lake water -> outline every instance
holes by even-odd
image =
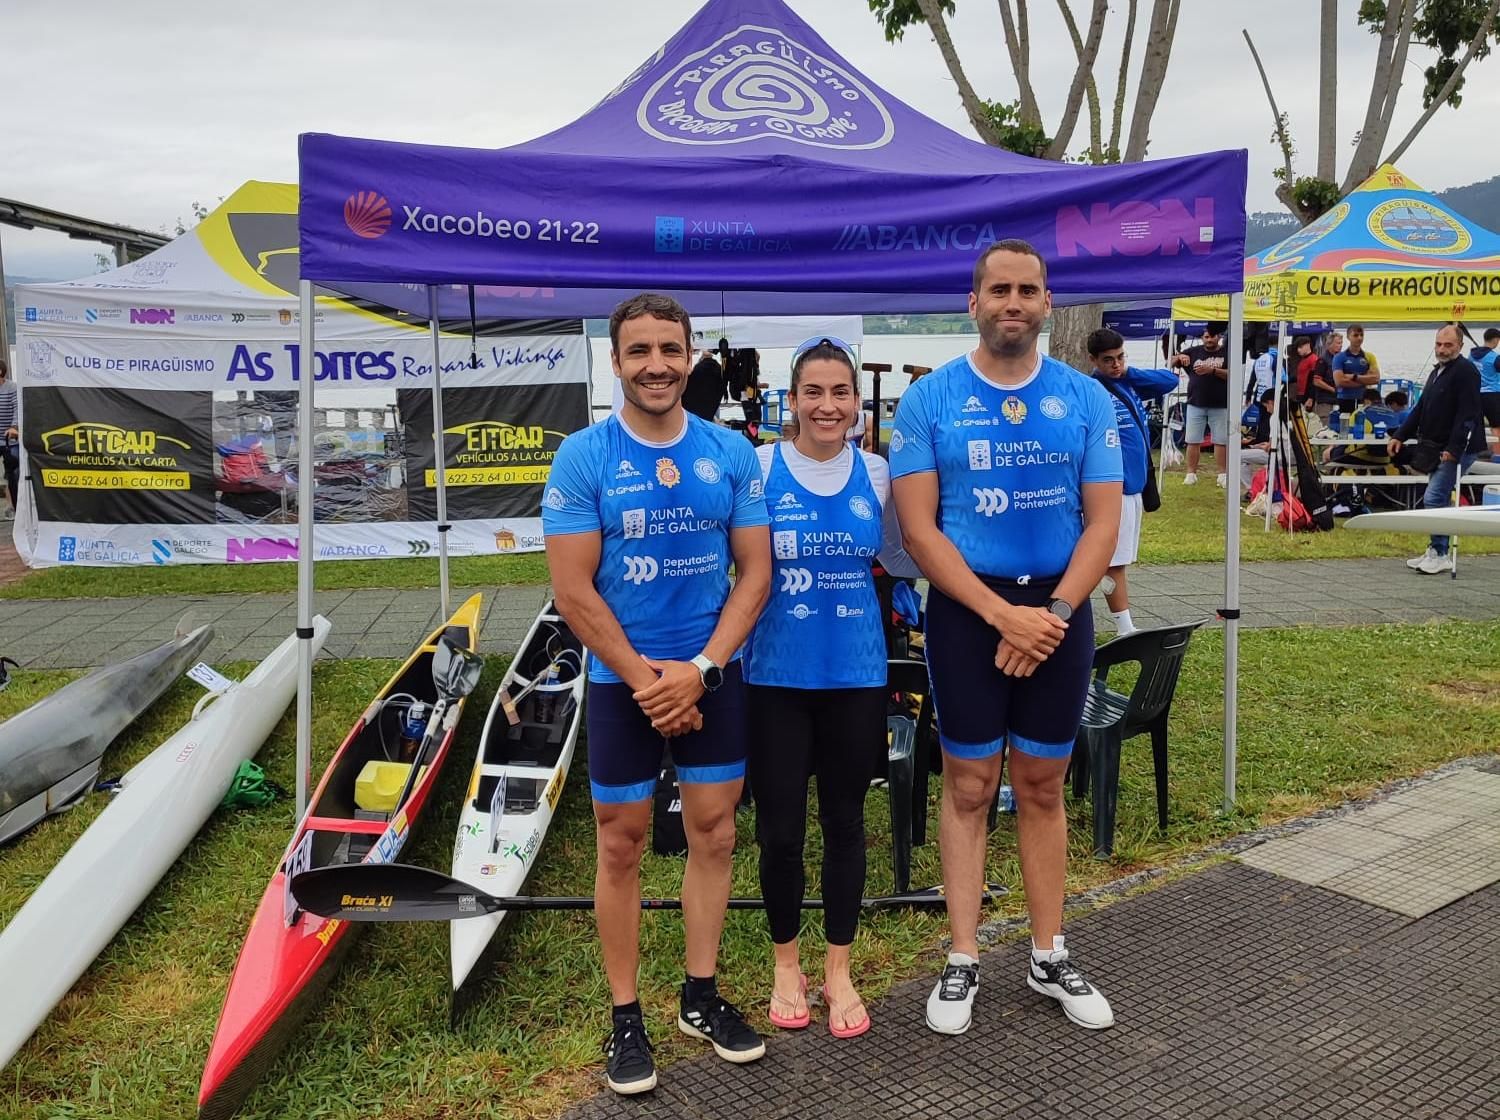
[[[867,335],[861,353],[861,361],[888,363],[894,367],[894,373],[881,375],[881,394],[886,400],[900,395],[910,381],[900,370],[903,365],[924,365],[936,368],[952,358],[973,349],[979,342],[976,334],[925,334],[917,335]],[[1423,381],[1433,362],[1434,327],[1409,328],[1371,327],[1366,329],[1366,349],[1378,358],[1382,374]],[[593,404],[607,408],[611,402],[613,376],[610,368],[608,337],[591,338],[593,367]],[[791,349],[762,349],[761,358],[762,379],[773,388],[789,387]],[[1150,340],[1128,340],[1126,350],[1131,365],[1159,367],[1163,364],[1158,346]],[[861,390],[867,397],[870,391],[869,374],[862,376]],[[1048,337],[1045,333],[1040,341],[1045,351]]]

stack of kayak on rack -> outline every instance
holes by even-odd
[[[232,1116],[327,985],[358,926],[301,911],[290,891],[291,880],[309,869],[395,862],[423,811],[454,740],[467,697],[477,683],[483,662],[476,656],[481,600],[476,594],[421,643],[360,716],[331,761],[263,894],[230,981],[199,1089],[199,1116],[204,1120]],[[498,690],[483,731],[461,814],[453,866],[477,880],[510,889],[523,881],[556,806],[576,742],[584,681],[584,650],[549,604],[536,620]],[[453,973],[455,988],[468,977],[504,915],[491,915],[482,930],[454,932]]]
[[[230,980],[198,1090],[200,1118],[231,1116],[331,979],[357,925],[301,911],[289,885],[303,871],[395,862],[429,802],[484,664],[477,654],[482,597],[474,595],[423,640],[362,712],[327,765],[261,897]],[[200,665],[190,675],[211,687],[188,723],[125,775],[109,804],[0,934],[0,1068],[6,1064],[160,880],[222,799],[240,763],[256,754],[296,692],[297,647],[294,635],[238,684]],[[528,876],[559,801],[580,730],[587,653],[549,602],[534,621],[495,693],[465,790],[452,857],[453,875],[501,896],[514,894]],[[0,725],[0,841],[15,835],[93,788],[106,746],[196,660],[213,635],[208,627],[184,633],[155,650],[84,677]],[[505,915],[493,913],[451,926],[453,990],[471,977]],[[314,651],[321,647],[330,625],[320,616],[314,624]]]
[[[223,798],[241,764],[257,752],[296,692],[297,639],[289,636],[245,680],[235,683],[208,671],[202,677],[213,683],[187,723],[120,779],[117,792],[0,933],[0,1067],[4,1067],[165,874]],[[179,635],[156,650],[92,673],[0,725],[0,773],[4,773],[4,836],[11,836],[91,789],[107,744],[162,693],[209,642],[213,631],[205,627]],[[330,628],[321,616],[314,623],[314,649],[320,647]]]

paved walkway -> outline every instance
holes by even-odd
[[[206,656],[209,661],[263,658],[295,625],[294,595],[271,594],[0,601],[0,652],[32,668],[94,666],[140,652],[166,639],[180,615],[190,610],[196,622],[213,622],[218,633]],[[1259,562],[1242,565],[1242,625],[1249,627],[1423,622],[1435,619],[1500,619],[1500,556],[1477,556],[1460,560],[1460,579],[1419,575],[1395,559]],[[437,590],[360,589],[318,592],[315,609],[330,616],[334,629],[323,650],[323,657],[401,657],[438,622]],[[1133,619],[1142,627],[1209,618],[1223,602],[1223,569],[1218,564],[1133,567],[1130,574]],[[514,650],[548,593],[543,587],[486,588],[481,650]],[[470,590],[454,591],[455,604]],[[1096,598],[1096,610],[1103,615],[1103,598]]]
[[[1313,822],[1294,838],[1305,859],[1288,863],[1282,838],[1250,848],[1243,856],[1069,921],[1069,941],[1112,1000],[1117,1024],[1106,1031],[1085,1031],[1069,1023],[1054,1003],[1025,986],[1025,940],[983,954],[973,1027],[962,1037],[939,1036],[922,1025],[931,975],[902,985],[871,1008],[872,1030],[856,1042],[832,1039],[820,1007],[808,1031],[775,1033],[763,1061],[737,1068],[708,1055],[667,1067],[655,1092],[633,1100],[604,1092],[571,1110],[566,1119],[751,1117],[844,1120],[1012,1116],[1041,1120],[1410,1120],[1500,1116],[1500,1080],[1495,1069],[1500,1023],[1493,1010],[1500,966],[1500,763],[1448,773],[1332,822]],[[1412,867],[1399,852],[1437,816],[1445,858],[1436,866]],[[1317,852],[1356,859],[1361,869],[1318,887],[1301,874]],[[1446,889],[1448,897],[1413,889],[1414,878]],[[1263,869],[1272,861],[1289,873]]]

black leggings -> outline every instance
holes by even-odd
[[[820,822],[823,836],[822,888],[826,941],[836,946],[853,943],[866,874],[864,803],[877,759],[884,756],[885,689],[877,687],[815,690],[751,685],[747,693],[755,729],[749,754],[748,771],[756,808],[760,879],[772,941],[781,945],[797,938],[805,885],[804,856],[808,779],[816,774]]]

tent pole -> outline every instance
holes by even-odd
[[[450,596],[447,535],[450,527],[447,519],[445,455],[444,451],[439,310],[438,287],[431,285],[429,291],[430,326],[433,348],[433,377],[432,398],[433,436],[436,488],[436,504],[440,575],[440,601],[442,617],[448,619]]]
[[[316,369],[313,284],[302,279],[299,283],[300,334],[298,469],[298,581],[297,610],[298,664],[296,758],[296,805],[299,818],[305,813],[308,804],[311,762],[311,728],[313,640],[312,618],[314,583],[314,476],[313,453],[314,431],[314,386]]]
[[[1279,420],[1281,407],[1283,403],[1283,378],[1280,370],[1286,366],[1285,333],[1287,324],[1285,320],[1279,320],[1277,326],[1277,358],[1273,365],[1273,418],[1276,434],[1268,453],[1266,505],[1264,532],[1270,532],[1272,527],[1272,500],[1274,496],[1274,484],[1283,432]]]
[[[1225,606],[1220,613],[1224,619],[1225,674],[1224,693],[1224,812],[1232,812],[1236,800],[1237,734],[1237,671],[1240,604],[1239,588],[1240,540],[1239,507],[1240,441],[1229,439],[1227,445]],[[1243,293],[1235,292],[1230,294],[1228,332],[1230,346],[1228,400],[1233,401],[1243,399],[1244,391]]]
[[[1171,438],[1169,424],[1169,415],[1171,404],[1171,399],[1176,393],[1175,389],[1162,397],[1163,409],[1159,451],[1157,466],[1157,487],[1159,492],[1164,481],[1167,443]],[[1170,361],[1172,349],[1174,351],[1176,320],[1169,320],[1165,346],[1167,353],[1164,360]]]

